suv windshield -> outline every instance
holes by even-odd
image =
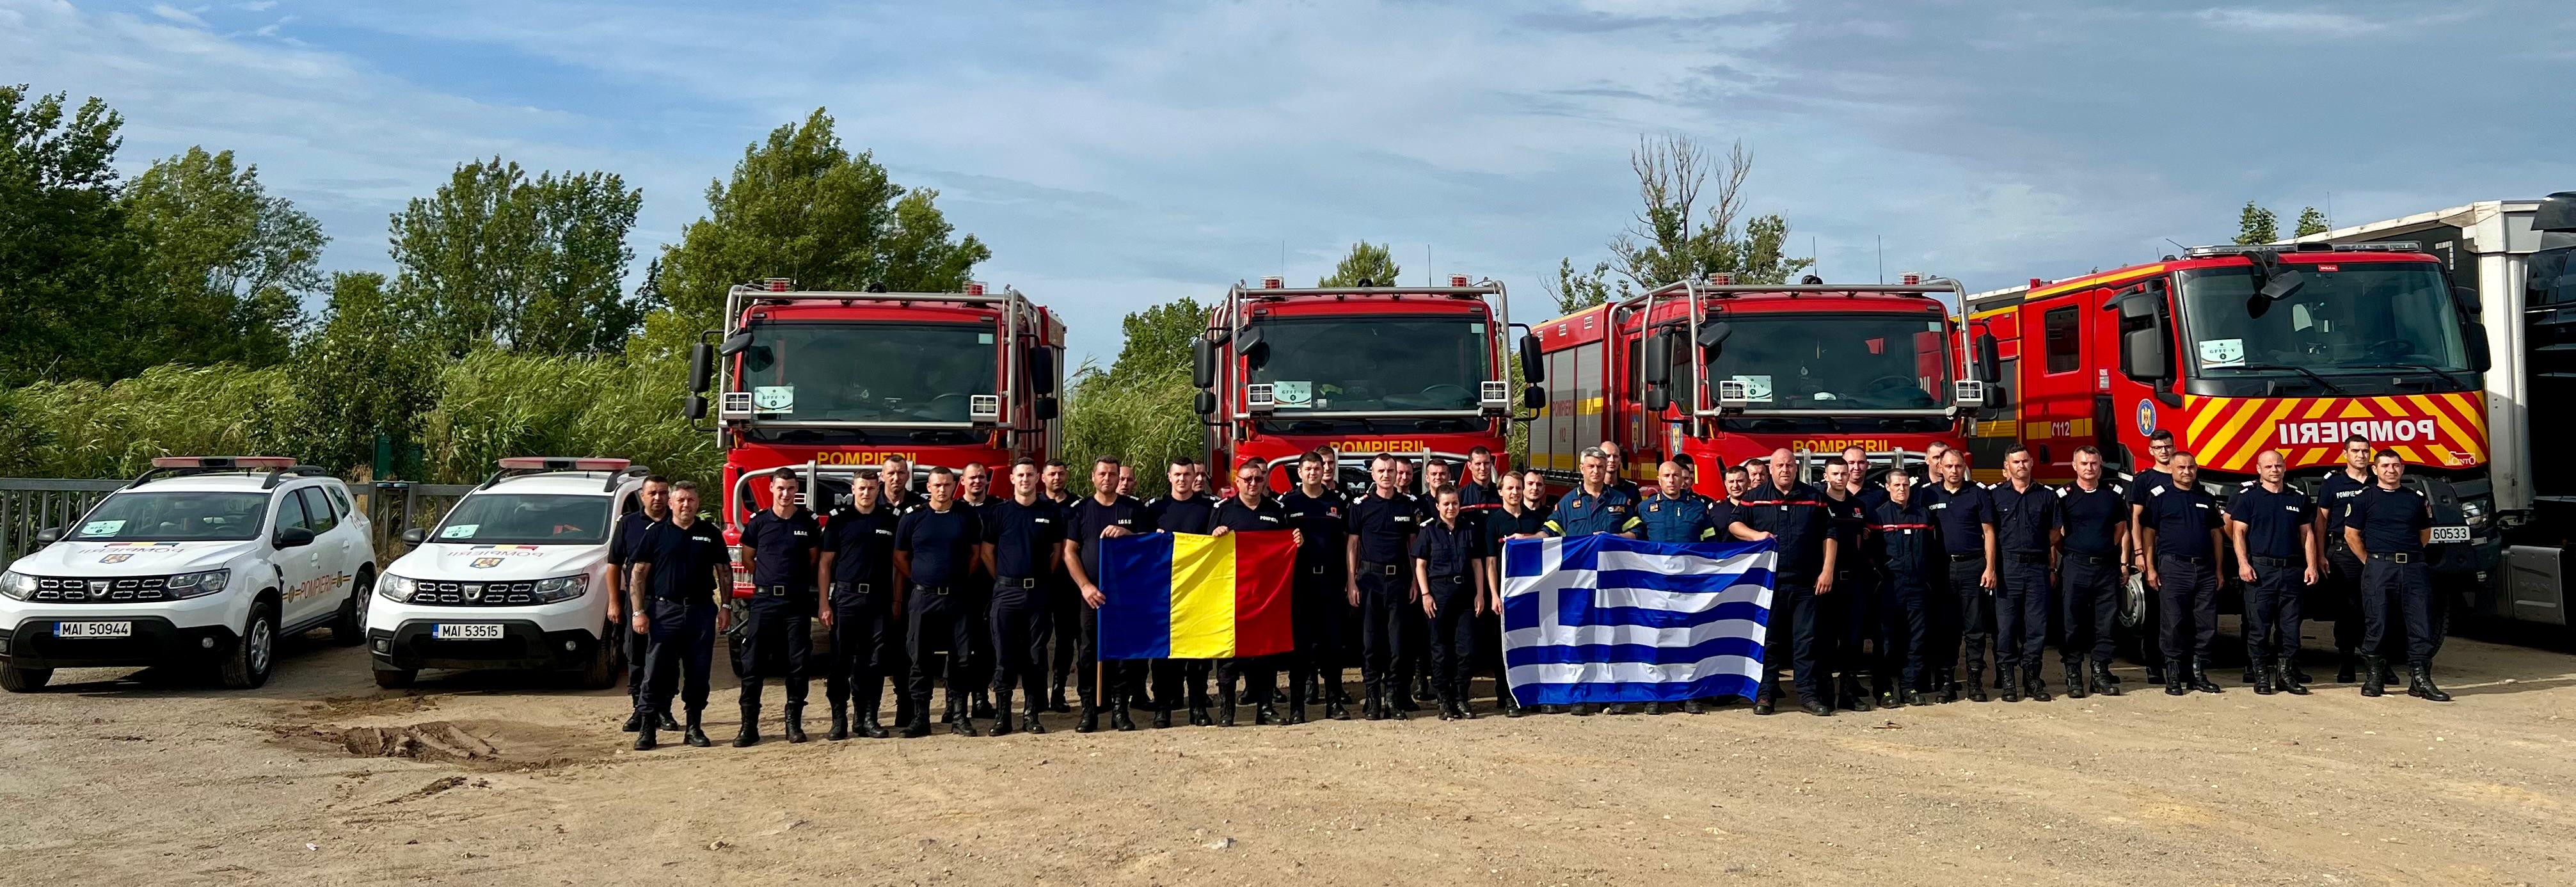
[[[1280,417],[1311,413],[1474,411],[1479,408],[1479,384],[1493,378],[1486,321],[1477,315],[1385,315],[1360,317],[1261,320],[1256,327],[1266,348],[1260,359],[1248,361],[1250,383],[1272,383]]]
[[[2244,267],[2178,271],[2189,335],[2188,355],[2201,378],[2219,378],[2296,372],[2282,368],[2295,367],[2319,374],[2424,370],[2459,372],[2468,370],[2455,307],[2435,264],[2428,262],[2329,262],[2296,266],[2305,284],[2287,298],[2255,309],[2248,303],[2256,290],[2252,269]]]
[[[606,542],[610,520],[610,498],[596,495],[480,493],[463,498],[431,535],[432,541],[448,543],[589,545]]]
[[[1712,383],[1732,380],[1746,383],[1749,409],[1881,410],[1942,408],[1949,401],[1950,383],[1944,321],[1915,315],[1879,314],[1823,315],[1801,314],[1794,316],[1735,315],[1725,318],[1732,331],[1707,369]]]
[[[824,322],[787,322],[750,325],[754,343],[741,354],[740,390],[752,392],[756,419],[783,421],[906,423],[969,423],[970,395],[996,393],[995,334],[990,324],[887,324]]]
[[[115,494],[102,501],[66,538],[79,541],[235,541],[258,538],[270,498],[266,493],[232,492],[133,492]]]

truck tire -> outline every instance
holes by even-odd
[[[255,604],[239,638],[219,666],[219,677],[223,686],[229,689],[251,689],[264,685],[271,673],[278,637],[274,605],[264,602]]]
[[[365,641],[365,625],[374,579],[372,573],[362,572],[353,582],[352,592],[329,625],[332,643],[338,646],[357,646]]]
[[[417,677],[417,670],[409,669],[375,669],[373,673],[375,683],[382,689],[406,689],[413,686]]]
[[[595,653],[578,673],[579,685],[586,689],[604,689],[616,686],[622,676],[623,668],[621,643],[617,640],[603,640],[597,644]]]
[[[53,669],[35,669],[12,666],[0,666],[0,690],[16,693],[24,693],[38,691],[47,684],[53,674]]]

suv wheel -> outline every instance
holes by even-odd
[[[0,665],[0,688],[9,692],[22,693],[39,690],[47,684],[53,674],[53,669],[35,669],[4,665]]]
[[[616,685],[623,670],[621,643],[617,640],[601,640],[592,656],[579,673],[580,686],[589,689],[605,689]]]
[[[330,626],[333,643],[340,646],[354,646],[365,642],[365,625],[372,596],[373,574],[361,574],[353,583],[352,594],[343,604]]]
[[[374,681],[382,689],[406,689],[414,685],[417,675],[417,670],[409,669],[377,669],[373,671]]]
[[[221,662],[220,679],[225,688],[246,689],[262,686],[269,677],[278,640],[273,606],[264,602],[255,605],[240,637],[230,654]]]

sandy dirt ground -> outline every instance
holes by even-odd
[[[414,691],[376,690],[361,649],[292,643],[266,688],[234,693],[120,670],[67,671],[43,694],[0,696],[0,879],[17,884],[362,883],[1355,884],[2576,884],[2576,659],[2558,647],[2452,638],[2440,663],[2455,704],[2361,697],[2351,685],[2322,685],[2313,697],[2257,696],[2226,672],[2226,694],[2165,697],[2127,667],[2128,696],[2071,701],[1940,705],[1822,718],[1791,712],[1762,719],[1740,706],[1705,715],[1494,718],[1073,734],[1071,715],[1050,715],[1047,736],[822,742],[727,748],[737,718],[722,664],[708,725],[718,747],[633,752],[616,728],[626,697],[507,675],[427,676]]]

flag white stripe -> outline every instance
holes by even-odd
[[[1685,647],[1729,637],[1751,638],[1758,643],[1763,639],[1764,626],[1750,620],[1724,620],[1703,625],[1677,628],[1655,628],[1631,625],[1608,625],[1573,627],[1545,626],[1533,629],[1515,629],[1504,632],[1507,648],[1630,644],[1659,647]]]
[[[1641,683],[1673,683],[1699,680],[1715,675],[1734,675],[1755,679],[1760,678],[1762,667],[1761,659],[1743,656],[1726,655],[1707,658],[1696,663],[1662,665],[1634,662],[1611,662],[1523,665],[1509,668],[1508,682],[1515,685],[1534,683],[1562,684],[1596,682]]]

